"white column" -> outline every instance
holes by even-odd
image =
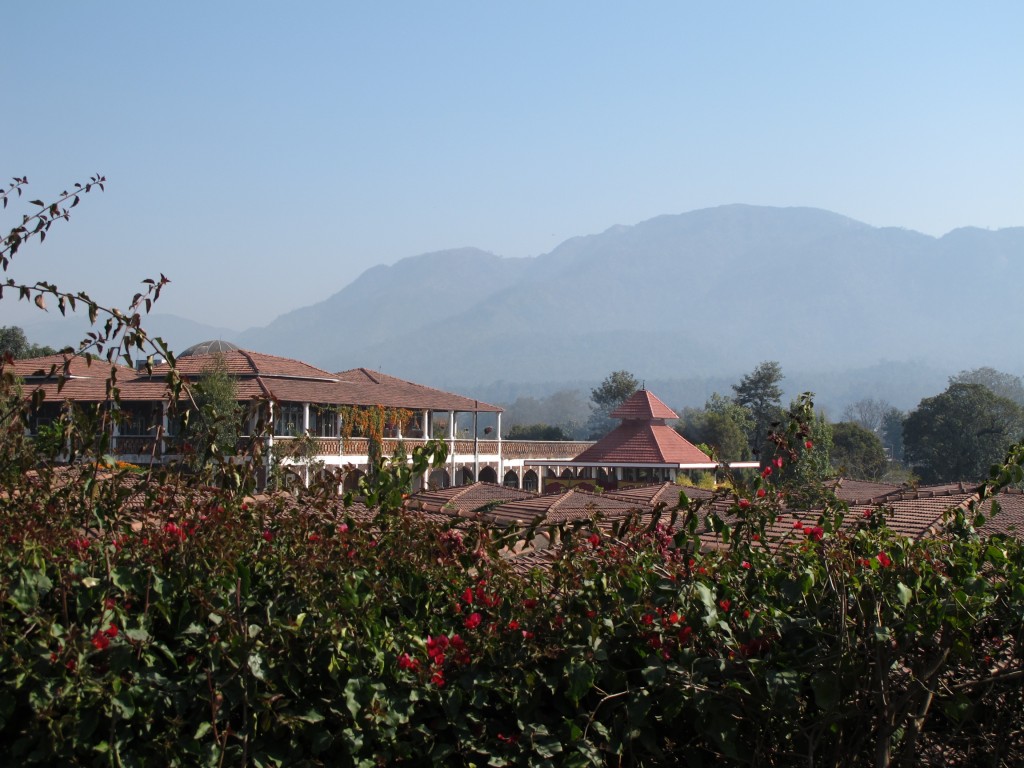
[[[496,427],[497,435],[498,472],[501,484],[504,484],[504,473],[505,473],[503,461],[502,439],[501,432],[501,412],[497,412],[497,419]],[[521,477],[520,479],[520,487],[521,485]]]
[[[478,411],[474,411],[473,416],[474,448],[474,481],[478,483],[479,479],[480,464],[479,457],[479,440],[478,417]]]
[[[456,479],[456,463],[455,452],[456,448],[455,435],[455,411],[449,411],[449,425],[448,429],[449,435],[451,459],[451,484],[453,487],[457,485]]]
[[[310,403],[303,403],[303,415],[302,434],[304,435],[308,433],[310,425]]]

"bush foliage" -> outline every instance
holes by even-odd
[[[978,537],[982,505],[1007,485],[1021,482],[1024,450],[1016,447],[980,490],[978,502],[950,513],[942,534],[912,541],[887,527],[885,509],[850,510],[797,469],[813,464],[815,418],[807,398],[794,405],[759,475],[736,478],[714,498],[617,519],[561,528],[545,568],[516,568],[508,554],[525,533],[458,519],[443,522],[403,509],[409,482],[445,456],[444,444],[427,444],[408,459],[384,459],[360,481],[358,498],[337,499],[335,482],[300,493],[252,496],[254,461],[216,461],[188,470],[142,470],[99,462],[106,438],[75,432],[78,463],[54,466],[23,437],[21,397],[8,371],[0,370],[0,479],[0,734],[6,762],[19,765],[208,766],[549,765],[996,765],[1021,763],[1024,554],[1019,540],[1002,536]],[[89,343],[112,358],[144,345],[137,308],[149,305],[166,281],[161,277],[121,313],[45,283],[11,287],[25,298],[43,297],[113,318]],[[13,230],[0,254],[3,269],[15,251],[78,203],[78,187]],[[786,498],[815,499],[814,514],[795,517],[782,506]],[[802,534],[781,546],[778,531],[791,525]],[[184,384],[171,374],[169,395],[176,400]]]

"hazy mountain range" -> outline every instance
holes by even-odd
[[[792,392],[808,387],[831,391],[834,401],[886,395],[895,402],[941,391],[947,374],[983,364],[1018,374],[1024,367],[1024,352],[1011,338],[1024,320],[1017,282],[1024,262],[1024,227],[990,231],[965,227],[938,238],[899,228],[877,228],[825,210],[731,205],[650,219],[634,226],[614,226],[600,234],[573,238],[537,258],[510,259],[470,248],[424,254],[370,269],[325,301],[279,316],[266,326],[237,333],[196,325],[182,330],[166,315],[149,323],[178,347],[213,336],[232,340],[247,348],[298,358],[332,371],[361,366],[482,397],[571,385],[589,386],[614,369],[626,369],[650,383],[680,391],[680,399],[703,402],[704,390],[722,390],[762,360],[780,360]],[[52,343],[37,329],[26,329],[33,340]]]

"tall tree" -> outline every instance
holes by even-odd
[[[675,429],[692,443],[706,445],[714,451],[720,461],[742,461],[749,458],[750,452],[747,435],[754,425],[749,410],[715,392],[707,401],[703,409],[688,408],[684,410],[682,417]]]
[[[48,346],[35,344],[29,342],[22,328],[15,326],[2,326],[0,330],[0,356],[9,353],[14,359],[22,359],[56,354],[56,350]]]
[[[949,379],[949,384],[979,384],[985,387],[998,396],[1004,397],[1024,406],[1024,383],[1019,376],[999,371],[990,367],[981,367],[975,369],[962,371]]]
[[[884,417],[887,411],[893,407],[886,400],[873,398],[864,398],[846,406],[843,415],[844,422],[853,422],[873,433],[880,433]]]
[[[191,446],[197,465],[202,466],[218,455],[233,455],[241,428],[242,408],[238,402],[235,381],[229,372],[222,356],[215,356],[214,362],[204,370],[192,388],[192,406],[189,410],[184,436]]]
[[[609,415],[629,397],[640,388],[640,381],[631,373],[624,370],[617,370],[608,375],[597,388],[591,390],[591,400],[595,408],[588,422],[588,431],[591,439],[599,439],[616,425]]]
[[[1024,409],[1011,400],[997,395],[983,385],[974,383],[953,383],[944,392],[931,398],[926,398],[906,417],[903,427],[905,457],[924,482],[942,482],[962,480],[977,482],[985,478],[991,465],[1004,459],[1007,448],[1024,434]]]
[[[758,365],[751,373],[744,376],[739,384],[733,385],[735,403],[748,409],[753,419],[753,427],[748,436],[753,454],[761,456],[771,425],[779,420],[782,414],[781,403],[782,391],[779,384],[784,378],[780,364],[775,361],[765,361]]]
[[[882,443],[877,434],[856,422],[847,421],[832,425],[832,438],[833,444],[831,454],[832,465],[838,473],[848,478],[868,480],[878,480],[884,475],[888,466],[888,458]]]
[[[903,430],[903,423],[907,414],[898,408],[890,407],[882,417],[881,435],[884,447],[889,451],[892,459],[901,463],[904,459]]]

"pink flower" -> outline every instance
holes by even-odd
[[[349,527],[345,522],[337,526],[337,533],[343,534],[349,531]]]
[[[741,566],[743,569],[750,570],[752,566],[750,562],[748,561],[741,561]]]
[[[780,457],[776,457],[773,461],[774,466],[781,469],[783,466],[783,459]]]
[[[471,630],[476,628],[480,625],[482,621],[482,617],[480,613],[474,612],[465,620],[464,624],[466,628]]]

